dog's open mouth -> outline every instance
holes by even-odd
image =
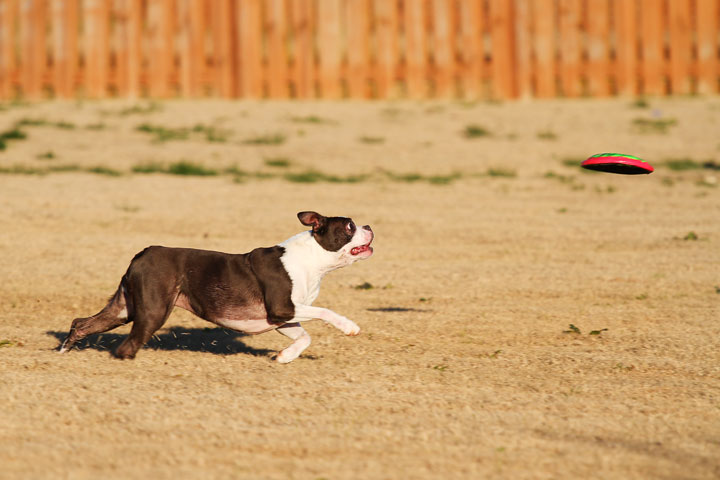
[[[372,242],[372,238],[367,244],[352,248],[350,252],[352,256],[356,256],[368,251],[372,253],[373,249],[370,245]]]

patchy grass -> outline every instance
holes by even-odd
[[[52,151],[46,151],[48,152],[41,153],[36,155],[36,158],[40,160],[52,160],[56,158],[56,154]]]
[[[286,142],[286,136],[280,133],[262,135],[254,137],[250,137],[242,141],[242,144],[249,145],[280,145]]]
[[[677,124],[677,120],[673,118],[657,119],[637,118],[632,121],[633,128],[639,133],[646,134],[665,134],[668,132],[669,128]]]
[[[282,177],[286,180],[295,183],[315,183],[319,182],[338,183],[358,183],[367,179],[367,175],[360,175],[340,176],[330,175],[313,169],[297,173],[287,173]]]
[[[192,132],[199,133],[205,135],[206,141],[213,143],[223,143],[227,141],[231,133],[229,130],[224,130],[214,126],[207,126],[199,124],[192,128]]]
[[[76,125],[70,122],[64,121],[59,121],[55,122],[37,118],[23,118],[16,122],[16,127],[53,127],[68,130],[72,130],[76,128]]]
[[[541,131],[539,131],[536,135],[538,139],[543,140],[550,141],[554,141],[558,138],[557,134],[550,130],[545,130]]]
[[[364,282],[364,283],[354,286],[354,289],[359,290],[369,290],[375,288],[372,284],[368,282]]]
[[[137,131],[149,134],[153,136],[152,142],[156,143],[160,143],[173,140],[184,140],[189,139],[190,129],[182,127],[178,128],[168,128],[158,125],[144,123],[137,126],[135,131]]]
[[[465,138],[472,139],[479,138],[488,137],[492,135],[487,129],[479,125],[473,124],[465,127],[463,134]]]
[[[27,135],[21,130],[17,126],[6,131],[0,132],[0,151],[7,149],[7,142],[9,141],[22,140],[27,138]]]
[[[366,136],[362,136],[358,139],[361,143],[370,144],[381,144],[385,142],[385,138],[383,137]]]
[[[325,118],[320,117],[315,115],[310,115],[306,116],[294,116],[290,118],[290,121],[294,123],[311,124],[337,124],[337,122],[333,120]]]
[[[673,158],[667,159],[663,161],[664,166],[671,170],[676,171],[696,170],[703,168],[703,163],[697,161],[691,158],[687,157],[681,158]]]
[[[646,98],[640,97],[636,99],[629,105],[633,108],[640,109],[645,109],[650,108],[650,104],[648,100]]]
[[[170,164],[167,169],[167,173],[175,175],[198,176],[214,176],[218,175],[218,171],[213,169],[208,168],[201,165],[189,161],[183,160],[178,162]]]
[[[107,125],[101,122],[96,123],[85,125],[85,129],[95,131],[105,130],[107,127]]]
[[[291,166],[292,162],[288,158],[284,157],[270,157],[264,159],[264,164],[267,166],[277,168],[286,168]]]
[[[98,166],[94,167],[91,167],[86,170],[87,172],[97,174],[116,177],[121,176],[122,172],[108,167],[102,166]]]
[[[494,177],[515,178],[517,175],[515,170],[510,169],[490,167],[486,170],[485,176]]]

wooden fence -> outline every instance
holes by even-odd
[[[720,0],[0,0],[0,100],[17,97],[168,97],[321,98],[480,98],[557,97],[718,93],[720,81]]]

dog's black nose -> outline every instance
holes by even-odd
[[[366,226],[361,227],[365,230],[371,231],[372,233],[372,230],[370,226],[368,225],[364,225]]]

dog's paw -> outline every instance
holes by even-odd
[[[279,353],[275,359],[276,362],[282,364],[286,364],[291,362],[296,359],[300,355],[292,351],[288,351],[291,349],[286,348]]]
[[[343,318],[343,320],[340,326],[340,329],[345,335],[354,336],[358,335],[360,332],[360,327],[355,323],[347,318]]]

